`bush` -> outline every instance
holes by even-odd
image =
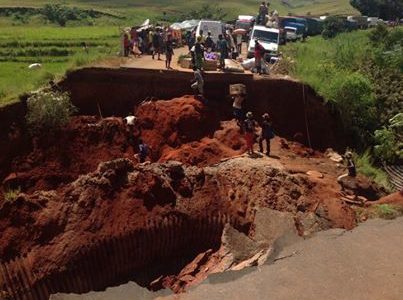
[[[338,34],[345,31],[345,26],[344,21],[340,18],[335,16],[331,16],[327,18],[326,18],[324,22],[322,36],[326,39],[332,38],[336,36]]]
[[[391,188],[390,183],[389,184],[388,176],[382,169],[378,168],[374,165],[373,159],[371,156],[369,151],[367,149],[362,155],[356,156],[355,155],[355,160],[357,167],[358,172],[370,178],[374,181],[379,185],[383,187],[390,192]]]
[[[402,214],[401,210],[394,206],[389,204],[380,204],[375,206],[375,213],[377,217],[385,219],[394,219],[400,215]]]
[[[324,89],[325,93],[325,98],[335,103],[343,122],[344,127],[351,133],[353,139],[357,145],[365,145],[365,141],[369,139],[376,127],[376,116],[374,104],[374,98],[372,92],[371,82],[363,75],[359,73],[355,73],[347,74],[339,73],[328,86]]]
[[[374,147],[375,151],[375,155],[380,159],[390,164],[399,163],[403,162],[403,113],[399,113],[391,119],[389,120],[389,124],[383,128],[375,131],[376,146]]]
[[[40,91],[29,97],[27,102],[28,110],[26,118],[31,133],[36,134],[52,132],[56,131],[66,124],[69,120],[71,116],[77,109],[71,103],[69,95],[66,93],[47,91]]]
[[[11,202],[15,201],[21,192],[21,189],[19,188],[15,188],[17,189],[11,189],[7,191],[4,192],[4,197],[5,201],[10,202]]]

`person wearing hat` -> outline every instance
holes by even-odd
[[[270,151],[271,149],[270,144],[270,140],[274,138],[274,134],[269,114],[267,113],[266,113],[262,115],[263,121],[261,126],[262,130],[259,138],[259,142],[260,152],[264,153],[263,152],[263,141],[267,142],[266,143],[266,155],[270,157]]]
[[[342,175],[337,178],[337,182],[342,185],[343,188],[342,182],[345,177],[352,177],[352,178],[356,177],[356,168],[355,163],[353,159],[353,156],[351,151],[347,151],[344,156],[345,159],[347,164],[346,169],[347,167],[348,172]]]
[[[257,124],[253,117],[253,113],[249,111],[246,115],[246,119],[244,122],[245,139],[246,141],[248,154],[252,155],[254,153],[253,148],[255,137],[255,132]]]

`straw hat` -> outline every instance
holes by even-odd
[[[253,117],[253,113],[251,112],[247,112],[246,117],[248,118],[252,118]]]

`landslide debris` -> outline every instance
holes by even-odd
[[[9,260],[21,255],[29,255],[31,263],[31,271],[39,278],[49,278],[68,269],[77,258],[82,249],[96,244],[100,240],[109,240],[143,228],[148,228],[145,224],[163,222],[165,218],[172,216],[194,220],[205,220],[215,216],[227,216],[228,223],[253,238],[254,232],[253,224],[256,212],[261,207],[267,207],[295,215],[300,211],[299,207],[304,206],[303,216],[312,210],[320,197],[315,190],[316,184],[306,176],[289,174],[278,162],[267,159],[258,160],[245,157],[239,157],[208,167],[189,166],[178,162],[136,164],[125,158],[101,163],[95,172],[80,176],[77,180],[57,191],[39,191],[30,195],[21,194],[16,201],[3,203],[0,209],[0,231],[4,233],[0,237],[0,257]],[[216,251],[220,244],[208,243],[203,246],[205,250],[211,249]],[[192,245],[189,241],[188,248],[190,256],[199,254],[200,248],[192,253]],[[169,259],[174,253],[164,253],[163,246],[160,250],[162,257]],[[222,228],[216,234],[213,240],[221,240]],[[212,241],[209,237],[197,236],[197,240]],[[189,238],[193,233],[180,232]],[[153,260],[150,256],[148,260],[152,267]],[[137,269],[130,270],[135,274]]]

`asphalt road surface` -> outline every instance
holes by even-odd
[[[403,217],[393,220],[370,220],[351,231],[336,229],[318,233],[312,238],[298,242],[282,250],[273,264],[267,264],[257,268],[251,268],[241,271],[218,274],[210,276],[205,282],[184,294],[174,295],[167,291],[152,293],[135,284],[131,283],[102,292],[83,295],[53,295],[51,300],[121,300],[146,299],[221,300],[225,299],[238,300],[251,300],[260,299],[277,300],[281,299],[294,300],[313,300],[317,299],[336,300],[365,300],[398,300],[403,299]]]

